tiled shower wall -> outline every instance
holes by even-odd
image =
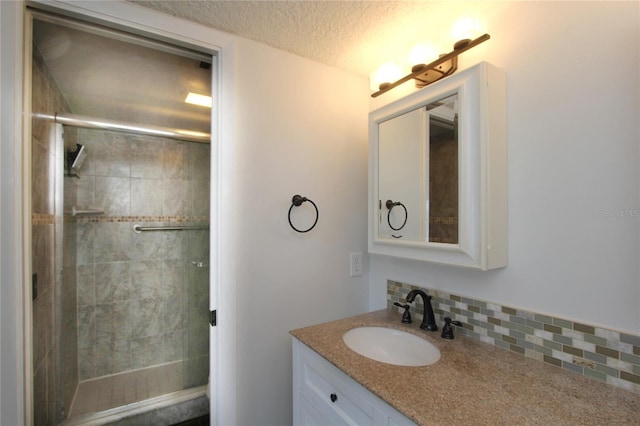
[[[53,425],[62,419],[65,407],[69,407],[78,382],[77,369],[76,311],[75,306],[76,291],[75,270],[75,227],[73,223],[64,220],[64,211],[56,206],[62,194],[55,192],[55,185],[61,181],[68,182],[62,173],[56,173],[56,165],[64,161],[56,147],[55,123],[44,116],[51,116],[56,112],[68,112],[69,108],[56,83],[50,75],[40,53],[34,47],[32,74],[32,134],[31,157],[32,183],[32,273],[38,278],[32,304],[34,417],[34,425]],[[67,133],[67,143],[73,144],[76,132],[71,128]],[[74,194],[70,191],[67,195],[72,198]],[[63,260],[61,251],[67,254]]]
[[[625,333],[510,307],[435,290],[421,288],[432,297],[432,304],[439,327],[444,323],[443,318],[448,316],[463,323],[463,327],[456,327],[459,333],[528,357],[542,361],[633,392],[640,393],[640,335]],[[403,310],[392,306],[394,302],[404,302],[409,291],[420,288],[412,285],[393,281],[387,281],[387,303],[389,308]],[[424,311],[422,300],[418,297],[410,311],[421,317]]]
[[[77,296],[79,377],[83,380],[185,359],[190,369],[189,386],[206,383],[208,372],[208,285],[209,239],[207,230],[133,232],[133,225],[155,226],[171,224],[185,225],[208,224],[209,212],[209,145],[99,130],[80,129],[78,139],[89,154],[77,178],[77,209],[94,208],[104,209],[104,215],[79,215],[77,237],[78,287]],[[192,264],[202,261],[205,267],[199,268]]]

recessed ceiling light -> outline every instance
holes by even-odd
[[[185,104],[186,103],[212,108],[212,99],[210,96],[202,95],[191,92],[189,92],[185,100]]]

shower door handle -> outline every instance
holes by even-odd
[[[210,265],[203,263],[205,262],[199,261],[192,261],[192,265],[193,265],[198,268],[208,267]]]

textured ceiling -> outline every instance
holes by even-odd
[[[129,0],[134,3],[249,39],[322,63],[349,71],[366,77],[382,63],[390,61],[407,64],[408,51],[417,44],[428,42],[438,45],[442,53],[450,51],[454,41],[449,34],[453,25],[461,16],[481,16],[500,2],[434,1],[208,1],[183,0],[163,1]],[[34,30],[34,38],[51,72],[70,104],[74,113],[115,120],[203,131],[208,131],[210,110],[183,104],[186,90],[210,92],[210,73],[198,68],[199,62],[170,56],[163,51],[124,43],[117,37],[98,37],[93,30],[77,31],[74,25],[55,25],[37,21]]]
[[[420,1],[213,1],[191,0],[172,1],[154,0],[132,0],[134,3],[263,43],[282,50],[368,77],[371,72],[384,62],[391,61],[403,62],[411,48],[417,44],[428,42],[440,44],[444,53],[450,51],[454,40],[449,38],[451,28],[459,17],[476,14],[497,2],[439,1],[428,0]]]

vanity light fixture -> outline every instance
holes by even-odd
[[[209,96],[198,94],[191,92],[189,92],[184,102],[190,104],[197,105],[210,108],[212,107],[212,98]]]
[[[441,55],[438,59],[428,64],[419,64],[412,67],[411,73],[391,83],[383,83],[379,85],[379,90],[371,95],[374,98],[414,78],[416,88],[421,88],[452,74],[457,70],[457,58],[459,54],[476,46],[489,39],[489,34],[485,34],[473,40],[467,39],[460,40],[454,44],[454,49],[450,53]]]

